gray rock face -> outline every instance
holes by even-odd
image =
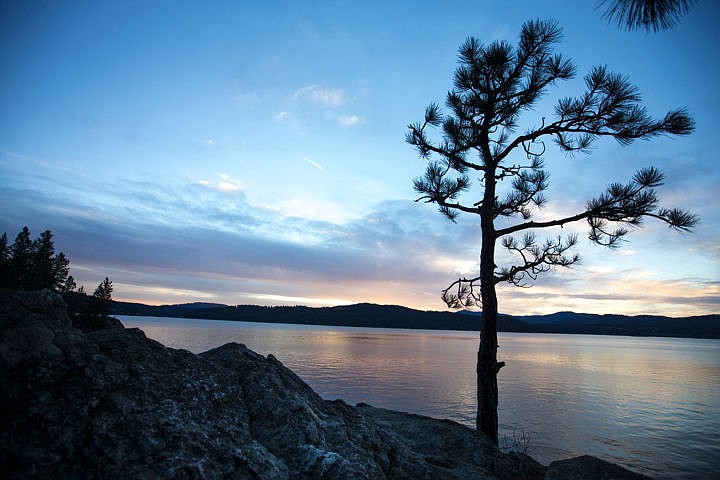
[[[642,480],[649,477],[634,473],[616,465],[591,456],[582,456],[560,461],[552,462],[549,467],[546,476],[546,480]]]
[[[5,478],[102,479],[128,478],[187,479],[514,479],[571,478],[584,466],[577,464],[568,477],[556,464],[549,470],[525,455],[500,453],[487,440],[460,424],[360,405],[354,408],[341,401],[324,401],[304,382],[272,356],[264,357],[238,344],[228,344],[199,355],[167,348],[148,338],[138,329],[125,329],[112,321],[83,321],[73,326],[59,297],[49,292],[0,292],[0,460]],[[620,472],[631,473],[613,465]]]

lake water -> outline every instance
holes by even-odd
[[[499,335],[499,359],[508,363],[499,374],[501,442],[526,444],[529,454],[542,463],[588,453],[659,479],[704,479],[720,477],[720,340],[504,333]],[[474,427],[475,402],[475,362],[479,334],[472,332],[383,329],[248,323],[226,321],[120,316],[126,327],[138,327],[165,345],[198,353],[231,342],[243,343],[260,354],[272,353],[327,399],[341,398],[351,404],[363,402],[380,407],[450,419]]]

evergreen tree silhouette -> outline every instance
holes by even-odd
[[[458,278],[442,292],[443,299],[452,308],[481,307],[483,312],[480,344],[477,361],[477,429],[498,443],[498,399],[497,376],[504,363],[497,360],[497,330],[498,308],[495,286],[504,282],[519,286],[530,286],[539,275],[555,267],[568,267],[579,262],[579,255],[569,253],[577,242],[577,235],[553,236],[543,241],[538,240],[535,231],[581,221],[587,222],[590,241],[615,248],[632,227],[639,227],[645,217],[653,218],[679,230],[688,230],[697,223],[696,215],[677,209],[660,208],[656,190],[663,182],[662,172],[652,167],[641,169],[628,182],[612,184],[576,214],[552,220],[533,221],[534,212],[545,204],[549,177],[544,167],[543,157],[549,140],[554,141],[560,151],[570,154],[587,151],[601,137],[613,138],[623,145],[661,135],[687,135],[694,130],[694,122],[684,110],[670,111],[660,120],[652,119],[640,104],[640,94],[628,79],[603,67],[594,67],[585,78],[585,92],[578,96],[559,100],[552,118],[541,117],[526,131],[519,133],[520,115],[533,109],[543,94],[557,82],[574,78],[575,68],[569,59],[554,53],[553,47],[560,40],[561,30],[555,22],[535,20],[523,24],[518,45],[499,41],[486,45],[471,37],[459,49],[459,64],[454,75],[454,88],[446,96],[447,113],[434,102],[427,107],[423,121],[410,125],[406,139],[428,163],[425,176],[415,179],[414,188],[421,195],[417,200],[436,204],[442,214],[452,221],[461,213],[479,216],[481,234],[479,275]],[[515,264],[496,266],[496,250],[499,245],[518,258]],[[427,131],[440,129],[440,140],[433,140]],[[473,179],[477,179],[477,186],[471,190]]]

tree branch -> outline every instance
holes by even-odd
[[[629,231],[622,226],[610,232],[606,227],[608,222],[634,227],[641,225],[643,217],[655,218],[678,230],[688,231],[698,223],[698,216],[679,209],[668,209],[664,208],[654,211],[657,206],[658,200],[654,187],[662,185],[663,175],[659,170],[651,167],[637,172],[628,184],[611,184],[603,194],[588,202],[586,210],[578,214],[554,220],[543,222],[530,221],[505,228],[496,231],[497,238],[524,230],[552,227],[587,219],[590,227],[589,239],[596,243],[610,247],[617,246],[617,242]]]
[[[520,287],[526,287],[542,273],[548,271],[555,266],[569,267],[580,261],[580,257],[576,254],[570,257],[564,254],[577,244],[577,235],[568,236],[565,240],[558,236],[554,239],[548,239],[541,247],[536,243],[534,234],[527,233],[520,244],[515,238],[509,236],[503,238],[503,246],[513,253],[517,254],[524,262],[520,265],[501,268],[495,278],[494,283],[507,282]]]
[[[480,288],[480,276],[472,278],[460,278],[449,285],[446,289],[442,290],[442,298],[449,308],[457,309],[462,308],[470,308],[482,305],[481,295],[478,292]]]

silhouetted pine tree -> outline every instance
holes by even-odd
[[[61,289],[61,293],[72,293],[76,291],[77,287],[76,281],[72,275],[69,275],[65,281]]]
[[[92,295],[91,304],[91,313],[97,315],[107,315],[111,304],[113,287],[111,281],[106,277],[98,286]]]
[[[49,284],[51,289],[58,292],[62,291],[66,288],[69,277],[69,260],[62,251],[53,258],[52,265],[52,270]],[[72,283],[74,284],[74,279]]]
[[[34,276],[33,253],[33,243],[30,238],[30,232],[26,225],[17,235],[15,240],[11,248],[10,273],[11,288],[22,289],[30,288]]]
[[[25,287],[30,290],[39,290],[43,288],[51,288],[54,284],[54,267],[55,259],[54,244],[51,231],[46,229],[32,244],[32,264],[29,282]]]
[[[447,114],[435,103],[427,107],[423,121],[410,125],[407,139],[429,163],[425,175],[413,183],[422,201],[438,204],[441,213],[453,221],[459,213],[479,215],[481,238],[479,275],[458,279],[442,292],[443,299],[452,308],[482,306],[483,320],[477,364],[477,428],[498,443],[498,401],[497,374],[505,363],[497,361],[497,327],[498,311],[496,284],[503,282],[528,287],[541,273],[558,266],[568,267],[578,262],[579,256],[568,253],[578,240],[575,235],[551,237],[544,241],[537,240],[534,230],[581,221],[588,222],[590,241],[615,248],[631,227],[639,227],[644,217],[655,218],[676,229],[686,230],[696,225],[697,217],[682,210],[659,208],[655,188],[663,183],[663,175],[653,167],[639,170],[629,182],[613,184],[574,215],[547,221],[532,221],[533,213],[545,203],[544,192],[548,185],[548,175],[542,166],[547,140],[553,140],[562,152],[585,152],[600,137],[612,137],[622,145],[664,134],[687,135],[693,131],[694,123],[684,110],[669,111],[661,120],[652,119],[641,105],[639,92],[625,77],[608,71],[605,67],[595,67],[585,78],[586,91],[578,97],[560,99],[551,118],[543,117],[522,134],[517,131],[520,114],[531,110],[551,85],[574,76],[575,68],[569,59],[553,52],[553,46],[561,38],[561,31],[555,22],[531,21],[523,24],[518,45],[498,41],[485,46],[471,37],[459,49],[459,63],[454,76],[454,89],[446,95]],[[518,259],[515,265],[495,266],[497,241]],[[431,139],[427,131],[436,128],[441,130],[441,141]],[[473,179],[479,179],[477,188],[470,190]],[[495,220],[500,220],[503,227],[496,227]]]

